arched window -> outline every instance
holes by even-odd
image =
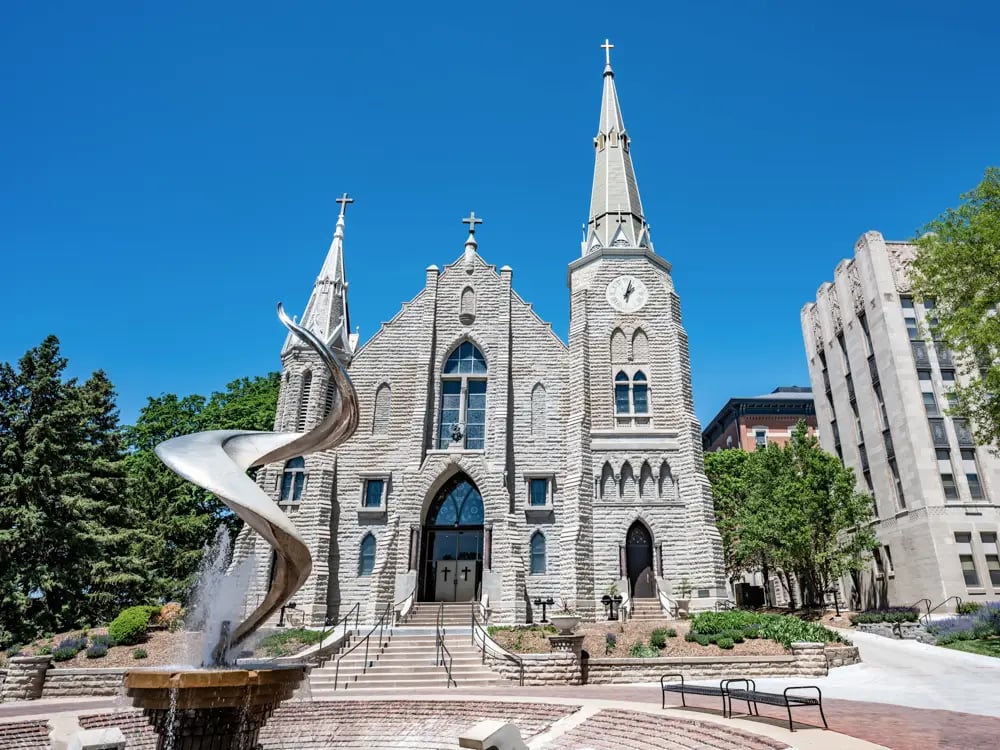
[[[649,348],[648,339],[643,329],[639,328],[634,332],[632,340],[632,360],[639,363],[645,363],[649,361]]]
[[[546,389],[541,383],[537,383],[532,390],[531,407],[531,433],[533,437],[544,438],[546,429]]]
[[[358,576],[368,576],[372,574],[375,565],[376,549],[376,539],[370,531],[362,540],[360,546],[358,569]]]
[[[338,393],[335,380],[331,377],[327,382],[324,400],[324,418],[332,412],[336,403]]]
[[[659,498],[666,500],[671,500],[676,499],[675,484],[672,475],[671,469],[668,463],[664,461],[661,465],[659,477]]]
[[[485,358],[478,348],[467,340],[457,347],[446,360],[441,377],[441,401],[438,448],[461,447],[471,450],[482,450],[485,445],[487,367]]]
[[[391,388],[389,384],[383,383],[378,387],[375,397],[375,401],[372,432],[376,435],[384,435],[388,434],[391,415]]]
[[[463,476],[455,479],[440,493],[428,511],[427,524],[431,526],[481,526],[484,521],[484,508],[481,495],[475,485]]]
[[[627,361],[627,347],[625,335],[621,329],[616,328],[612,334],[610,344],[610,354],[612,363],[621,363]]]
[[[602,471],[600,485],[601,498],[606,500],[612,498],[617,499],[617,495],[614,480],[613,470],[610,464],[605,462]]]
[[[544,534],[537,530],[531,537],[530,542],[530,574],[542,574],[546,573],[546,542]]]
[[[287,460],[282,473],[279,502],[286,503],[299,503],[304,488],[305,476],[305,465],[304,458],[300,456]]]
[[[476,291],[470,286],[464,288],[461,294],[460,305],[460,315],[459,313],[460,322],[467,325],[473,322],[476,316]]]
[[[296,431],[304,431],[306,426],[312,381],[312,372],[308,370],[303,373],[302,377],[297,415],[296,426]]]
[[[648,387],[647,377],[644,372],[638,369],[631,378],[623,369],[615,375],[615,414],[621,416],[646,416],[649,412]]]
[[[630,463],[626,462],[622,467],[620,476],[621,500],[628,502],[633,502],[637,500],[637,488],[634,473]]]
[[[639,494],[641,498],[649,498],[653,495],[655,488],[651,468],[647,460],[641,467],[639,483]]]

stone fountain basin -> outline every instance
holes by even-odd
[[[156,710],[185,709],[237,708],[272,706],[291,698],[306,675],[308,669],[303,665],[281,665],[257,668],[233,669],[140,669],[127,671],[124,676],[125,691],[137,708]]]

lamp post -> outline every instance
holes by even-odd
[[[619,594],[612,596],[606,593],[601,600],[602,604],[606,607],[609,621],[617,620],[619,616],[619,608],[624,598]]]
[[[547,623],[546,608],[553,605],[555,603],[553,598],[550,597],[544,600],[540,598],[536,598],[533,602],[534,605],[542,607],[542,614],[541,623]]]
[[[285,625],[284,621],[286,609],[295,609],[298,605],[294,602],[290,602],[280,608],[279,620],[276,625],[276,627],[284,627]]]
[[[836,615],[835,616],[837,620],[841,619],[841,615],[839,607],[838,588],[833,586],[828,592],[833,594],[835,606]]]

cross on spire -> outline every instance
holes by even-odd
[[[483,220],[481,218],[477,218],[474,211],[471,211],[469,217],[462,219],[462,223],[469,224],[470,234],[475,235],[476,224],[482,224]]]
[[[346,210],[346,206],[354,202],[354,198],[349,198],[347,193],[345,191],[342,196],[334,200],[340,205],[340,211],[339,216],[344,218]]]
[[[610,42],[606,37],[605,43],[599,46],[605,50],[606,54],[606,65],[610,67],[610,50],[615,47]]]

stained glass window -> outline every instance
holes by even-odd
[[[299,503],[303,492],[305,477],[305,463],[303,457],[295,457],[286,462],[282,475],[279,502],[286,503]]]
[[[460,479],[449,486],[441,493],[428,514],[428,524],[436,526],[471,526],[482,525],[484,520],[484,510],[482,498],[479,492],[472,483],[465,479]]]
[[[544,574],[546,571],[546,543],[545,536],[540,532],[536,531],[532,536],[530,542],[530,552],[531,556],[530,565],[530,570],[531,574]]]
[[[463,342],[448,357],[443,368],[442,378],[440,419],[437,444],[439,448],[448,448],[455,444],[470,450],[483,450],[485,445],[486,404],[487,382],[487,364],[482,352],[470,342]]]
[[[366,576],[371,575],[374,569],[376,550],[376,541],[374,536],[369,532],[362,540],[360,547],[359,562],[359,576]]]

